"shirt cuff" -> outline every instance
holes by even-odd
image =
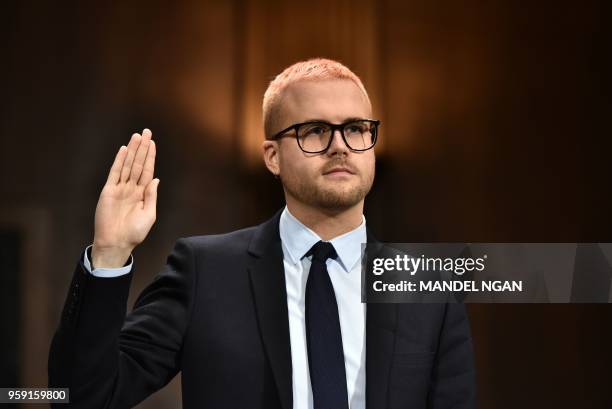
[[[91,267],[91,263],[89,259],[89,255],[92,245],[89,245],[85,250],[84,254],[83,263],[87,271],[94,276],[98,277],[107,278],[118,277],[130,273],[133,263],[133,257],[131,253],[126,263],[123,267],[117,268],[96,268],[92,271]]]

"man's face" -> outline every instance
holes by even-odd
[[[279,174],[286,194],[305,205],[330,210],[341,210],[352,207],[362,202],[372,186],[375,170],[375,160],[374,149],[358,152],[350,150],[346,145],[339,131],[334,132],[330,147],[326,152],[315,154],[305,153],[299,148],[293,130],[278,140],[277,161]],[[321,81],[303,81],[290,85],[283,94],[282,105],[279,112],[279,131],[293,124],[315,120],[319,120],[339,124],[353,118],[371,118],[371,106],[356,84],[349,80],[332,79]]]

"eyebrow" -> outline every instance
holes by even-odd
[[[358,117],[348,117],[341,121],[340,123],[344,123],[349,122],[363,120],[368,118]],[[331,123],[327,120],[318,118],[315,118],[311,119],[307,119],[301,122],[304,122],[302,123],[313,122],[322,122]]]

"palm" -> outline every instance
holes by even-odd
[[[142,135],[134,134],[127,147],[122,147],[117,154],[106,183],[102,191],[96,208],[95,223],[95,237],[94,241],[98,247],[132,248],[141,243],[146,237],[156,219],[156,192],[158,180],[153,178],[155,155],[155,145],[151,139],[151,131],[145,130]]]

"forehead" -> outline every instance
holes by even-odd
[[[371,118],[371,106],[364,94],[353,81],[346,79],[329,79],[327,80],[304,80],[292,84],[284,90],[280,108],[280,119],[285,127],[295,123],[318,119],[336,123],[342,122],[348,118]]]

